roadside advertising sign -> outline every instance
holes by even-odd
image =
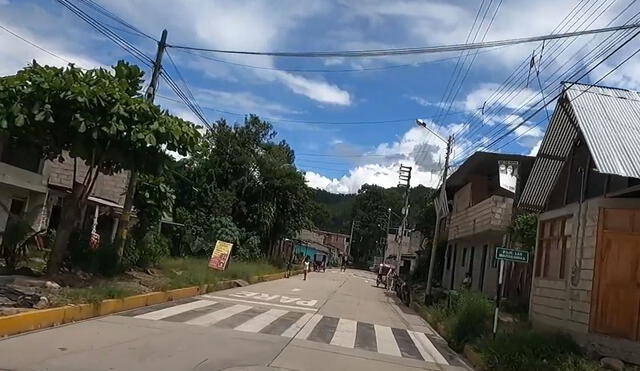
[[[225,270],[227,266],[230,257],[231,251],[233,244],[228,242],[218,240],[212,253],[208,266],[213,269],[221,270]]]

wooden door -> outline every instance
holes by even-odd
[[[594,304],[592,315],[592,330],[598,333],[635,340],[640,340],[640,210],[604,209],[600,212],[594,292]]]

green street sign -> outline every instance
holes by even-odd
[[[496,248],[496,259],[500,259],[520,263],[527,263],[529,260],[529,254],[527,251],[511,249],[503,248]]]

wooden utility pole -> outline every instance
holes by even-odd
[[[118,256],[118,263],[120,263],[122,258],[130,227],[130,220],[134,197],[138,179],[138,172],[135,170],[131,170],[122,213],[118,223],[118,229],[116,245]],[[162,66],[162,58],[166,48],[167,30],[165,29],[162,33],[160,41],[158,43],[156,58],[153,67],[152,75],[150,83],[145,94],[145,98],[152,104],[155,98]]]
[[[430,257],[425,296],[425,303],[428,303],[431,296],[433,275],[434,265],[436,257],[436,252],[439,238],[440,224],[441,218],[447,215],[441,215],[441,210],[449,205],[438,204],[439,207],[436,208],[436,220],[431,253]],[[441,197],[443,193],[446,193],[446,183],[448,172],[450,155],[451,153],[453,141],[453,136],[449,136],[447,142],[445,160],[440,193],[437,197]]]

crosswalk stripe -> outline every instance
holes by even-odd
[[[268,311],[261,314],[238,326],[234,328],[236,330],[248,332],[258,332],[282,316],[289,312],[288,311],[275,309],[272,309]]]
[[[163,309],[135,316],[134,318],[137,318],[153,320],[158,320],[172,316],[178,314],[212,305],[216,304],[216,301],[206,300],[199,300],[196,301]]]
[[[296,335],[310,319],[312,316],[312,314],[306,313],[301,317],[293,324],[282,333],[281,336],[288,337],[292,337]]]
[[[437,363],[442,364],[448,365],[449,363],[435,347],[425,334],[420,332],[408,331],[414,342],[422,354],[423,351],[427,352],[431,357],[430,358]],[[426,360],[428,359],[423,356]]]
[[[429,362],[435,362],[435,360],[428,351],[413,331],[408,331],[408,333],[411,338],[416,346],[422,357],[424,361]]]
[[[377,325],[374,325],[376,340],[378,351],[380,353],[401,357],[401,353],[399,349],[392,331],[390,327]]]
[[[306,339],[311,333],[320,320],[324,317],[323,316],[318,314],[314,314],[311,318],[297,334],[295,337],[297,339]]]
[[[339,319],[339,321],[332,339],[330,344],[340,346],[351,348],[354,348],[356,336],[357,328],[357,321],[350,320],[346,319]]]
[[[251,306],[242,305],[238,304],[210,313],[204,315],[185,322],[186,324],[195,325],[202,325],[206,326],[211,325],[223,320],[236,314],[248,310],[252,308]]]

